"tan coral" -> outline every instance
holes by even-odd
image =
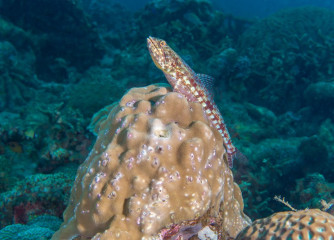
[[[276,213],[266,218],[257,220],[243,230],[235,240],[270,240],[274,239],[289,240],[319,240],[334,240],[334,216],[318,209],[308,209],[295,212],[293,211],[282,212]]]
[[[64,214],[64,222],[61,228],[55,234],[52,239],[159,239],[163,239],[162,235],[158,234],[161,229],[188,220],[200,219],[204,216],[214,219],[221,224],[221,230],[234,238],[240,230],[249,224],[249,218],[243,214],[243,203],[239,187],[234,183],[231,171],[226,164],[226,155],[221,136],[215,128],[210,126],[203,113],[201,105],[197,103],[188,102],[185,97],[164,87],[152,85],[147,87],[131,89],[121,100],[118,105],[114,105],[108,109],[109,113],[108,117],[97,116],[95,121],[101,121],[95,128],[98,132],[97,140],[90,154],[86,160],[80,167],[73,187],[69,204]]]

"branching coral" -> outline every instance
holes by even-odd
[[[70,202],[64,214],[64,223],[52,239],[167,239],[166,237],[185,235],[185,229],[191,229],[192,234],[197,234],[199,230],[213,228],[218,237],[229,236],[235,237],[240,230],[249,224],[249,218],[243,214],[243,203],[239,187],[234,183],[232,173],[226,163],[227,158],[222,139],[218,131],[210,126],[199,103],[188,102],[185,97],[164,87],[152,85],[145,88],[133,88],[116,104],[109,108],[108,117],[96,115],[97,122],[98,138],[89,156],[79,169],[72,191]]]

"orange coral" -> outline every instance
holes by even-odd
[[[282,212],[276,213],[266,218],[257,220],[240,232],[236,240],[270,240],[274,239],[289,240],[298,240],[302,239],[305,240],[320,239],[327,240],[334,239],[334,216],[331,215],[318,209],[306,209],[308,210]]]
[[[147,87],[131,89],[119,102],[101,112],[108,112],[108,116],[97,115],[95,129],[99,133],[96,142],[86,161],[79,167],[69,204],[64,214],[64,223],[51,239],[133,239],[164,239],[163,234],[158,232],[164,228],[190,220],[196,220],[199,224],[192,228],[196,232],[204,222],[203,218],[211,218],[220,224],[219,231],[233,237],[250,222],[248,217],[243,214],[243,202],[239,187],[234,183],[232,173],[227,164],[227,157],[221,136],[217,130],[209,124],[199,103],[188,102],[186,98],[180,94],[172,92],[168,88],[152,85]],[[164,230],[165,236],[170,235],[172,231]],[[182,227],[175,227],[176,231],[182,231]]]

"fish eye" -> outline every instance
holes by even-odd
[[[166,46],[166,43],[163,39],[160,43],[161,48],[162,47]]]

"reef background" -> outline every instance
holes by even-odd
[[[252,20],[233,16],[217,10],[208,1],[198,0],[153,1],[145,5],[144,9],[132,12],[117,4],[111,4],[106,0],[89,1],[85,0],[38,0],[31,2],[20,0],[0,1],[0,212],[0,236],[4,238],[15,236],[36,239],[36,234],[48,239],[59,226],[79,164],[83,163],[96,138],[87,128],[94,113],[119,99],[129,88],[167,81],[154,65],[146,47],[146,37],[150,35],[164,39],[175,49],[196,72],[215,76],[215,99],[229,128],[234,142],[247,158],[235,162],[233,170],[235,178],[243,193],[246,214],[252,219],[268,216],[274,212],[287,209],[272,198],[276,195],[284,196],[296,209],[321,208],[320,200],[332,201],[334,188],[334,171],[332,167],[334,159],[334,51],[334,11],[329,9],[308,7],[284,10],[262,19]]]

